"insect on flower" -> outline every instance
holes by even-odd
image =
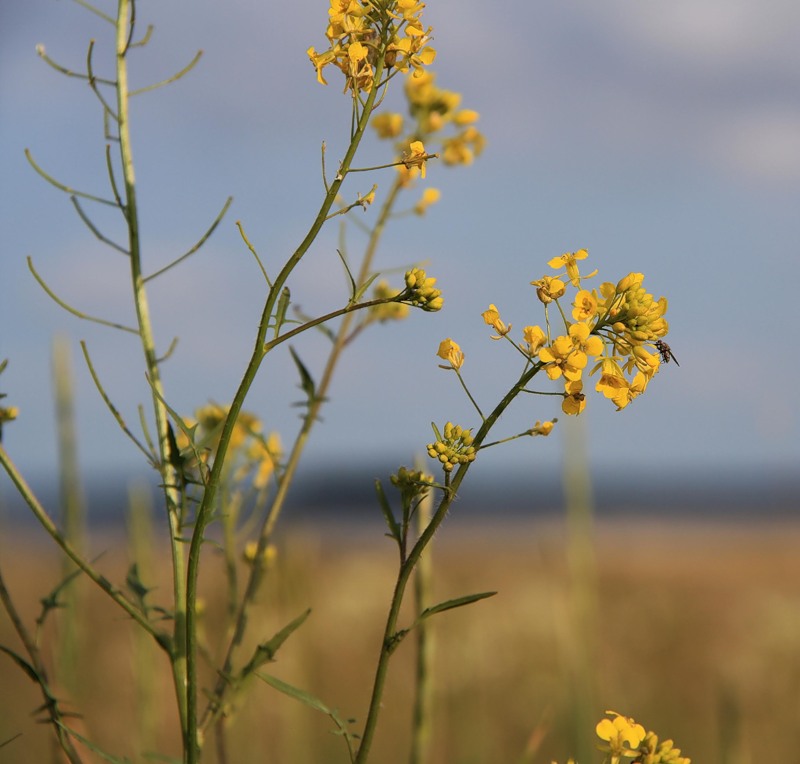
[[[670,362],[670,360],[674,361],[677,366],[680,366],[669,345],[661,340],[655,342],[655,346],[661,356],[662,362],[666,364]]]

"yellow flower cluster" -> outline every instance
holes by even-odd
[[[673,741],[668,739],[660,742],[657,736],[654,732],[648,731],[642,744],[639,749],[639,755],[633,764],[691,764],[690,758],[682,755],[681,750],[675,747]]]
[[[664,317],[667,307],[666,298],[655,299],[642,286],[643,274],[631,273],[617,284],[603,283],[598,290],[581,289],[581,280],[595,275],[597,270],[582,278],[578,262],[587,258],[588,252],[582,249],[550,260],[548,266],[565,272],[556,276],[545,276],[531,283],[536,287],[538,299],[546,306],[555,303],[565,321],[567,333],[552,339],[538,326],[524,327],[522,350],[532,359],[537,357],[548,377],[554,380],[563,377],[565,384],[563,410],[569,414],[579,414],[586,405],[582,390],[582,376],[590,357],[599,357],[589,374],[601,373],[594,389],[614,402],[620,410],[643,392],[660,367],[661,357],[657,344],[668,331],[668,324]],[[566,294],[566,281],[578,289],[572,304],[571,321],[566,318],[558,300]],[[646,349],[649,344],[656,352]]]
[[[350,89],[355,94],[361,91],[369,91],[375,83],[376,70],[393,70],[404,73],[411,71],[416,75],[423,73],[423,67],[432,64],[437,52],[429,46],[432,30],[423,26],[420,17],[425,4],[414,0],[330,0],[329,24],[325,33],[330,45],[325,51],[318,53],[313,46],[306,51],[316,71],[320,84],[327,84],[322,70],[331,63],[345,75],[345,92]]]
[[[643,288],[643,274],[633,272],[616,284],[603,283],[598,290],[581,289],[581,280],[594,276],[597,271],[581,277],[579,261],[588,258],[588,252],[583,249],[549,260],[549,266],[563,272],[533,281],[538,299],[545,307],[547,331],[536,325],[525,326],[522,331],[522,342],[515,346],[528,360],[552,380],[564,380],[562,410],[569,415],[581,414],[586,405],[583,376],[590,359],[596,359],[589,373],[600,373],[594,388],[622,409],[644,391],[662,363],[673,357],[670,348],[662,340],[669,328],[666,320],[667,300],[662,297],[657,300]],[[485,323],[494,329],[493,340],[507,339],[512,327],[504,322],[497,307],[493,304],[481,314]],[[458,344],[449,338],[440,344],[438,355],[451,365],[442,368],[460,369],[465,358]],[[552,336],[548,308],[557,308],[565,326],[564,334]],[[577,289],[569,319],[561,302],[569,283]]]
[[[400,113],[386,112],[374,116],[371,123],[379,138],[397,140],[398,168],[403,186],[409,186],[417,176],[425,177],[424,164],[418,168],[407,158],[415,156],[414,143],[435,145],[438,157],[447,165],[469,165],[482,153],[485,143],[485,138],[475,125],[479,118],[478,111],[460,108],[461,94],[435,86],[436,75],[426,70],[415,71],[413,76],[406,77],[404,90],[412,123],[406,130],[404,118]],[[428,189],[413,211],[422,215],[428,206],[439,199],[439,192],[435,189]],[[442,135],[443,131],[449,127],[454,130],[454,134]]]
[[[617,757],[622,756],[635,756],[639,746],[644,739],[646,734],[644,727],[630,718],[621,715],[613,711],[606,711],[606,715],[610,717],[602,719],[596,726],[596,733],[600,739],[604,741],[602,749]]]
[[[278,465],[283,451],[278,433],[274,432],[264,437],[262,423],[253,413],[242,411],[237,418],[229,445],[229,453],[226,463],[233,466],[232,478],[236,483],[251,475],[253,486],[260,489],[265,487]],[[204,462],[216,451],[223,425],[229,409],[216,404],[209,404],[195,411],[196,419],[186,421],[194,433],[194,448]],[[182,454],[190,454],[193,450],[185,433],[181,432],[176,438]]]
[[[378,321],[382,323],[391,320],[401,320],[407,317],[409,310],[409,305],[395,301],[379,304],[369,308],[369,319],[372,321]],[[392,288],[385,279],[378,281],[373,290],[372,297],[377,300],[382,299],[390,299],[397,298],[401,293],[397,290]]]
[[[476,459],[476,448],[472,445],[473,439],[470,431],[448,422],[445,425],[443,434],[439,434],[437,429],[437,441],[426,446],[428,455],[442,463],[445,472],[451,472],[456,465],[469,463]]]
[[[603,742],[600,749],[610,753],[612,761],[619,761],[621,757],[633,759],[632,764],[691,764],[691,759],[681,755],[680,749],[676,748],[672,740],[659,741],[657,735],[651,731],[646,732],[644,727],[631,718],[623,716],[613,711],[606,711],[607,718],[602,719],[596,726],[596,733]]]
[[[436,282],[436,278],[428,277],[423,269],[413,268],[405,273],[406,290],[401,294],[401,299],[415,306],[431,312],[441,310],[444,301],[440,291],[433,286]]]

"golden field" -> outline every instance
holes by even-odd
[[[562,525],[555,521],[489,523],[450,517],[433,548],[435,601],[496,589],[496,597],[433,617],[435,689],[430,763],[563,762],[575,751],[576,696],[590,704],[595,722],[607,708],[630,715],[661,736],[671,738],[695,764],[755,764],[800,761],[800,524],[777,521],[726,523],[614,519],[595,525],[593,598],[571,573]],[[251,620],[257,638],[266,639],[310,606],[311,618],[288,640],[267,672],[318,696],[344,718],[364,719],[378,646],[394,578],[396,551],[377,524],[358,529],[351,521],[347,526],[283,526],[276,563]],[[167,662],[151,644],[138,640],[131,622],[82,580],[73,695],[83,716],[74,725],[107,751],[131,761],[165,761],[144,754],[179,755]],[[347,754],[329,719],[261,683],[250,685],[226,731],[230,764],[346,762]],[[0,763],[43,764],[54,761],[50,731],[35,721],[34,710],[42,703],[36,687],[6,656],[0,656],[0,742],[20,735],[0,750]],[[40,610],[39,600],[59,583],[60,559],[40,536],[6,529],[0,541],[0,562],[8,587],[31,628]],[[372,760],[379,764],[408,762],[414,644],[410,636],[396,652]],[[204,570],[205,630],[211,645],[222,617],[224,582],[221,565],[210,556]],[[96,565],[122,586],[128,565],[124,541],[109,537],[92,539],[92,553],[105,552]],[[168,561],[154,548],[154,570],[141,574],[159,604],[169,605]],[[0,615],[0,644],[21,650],[5,612]],[[51,642],[58,621],[51,616],[44,635]],[[145,703],[138,696],[148,684],[155,694]],[[216,762],[212,740],[203,761]],[[580,617],[574,604],[582,601],[591,605]]]

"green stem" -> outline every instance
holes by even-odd
[[[160,646],[167,650],[169,640],[159,633],[140,610],[132,603],[101,574],[93,568],[65,538],[60,532],[16,467],[3,446],[0,443],[0,464],[5,469],[23,500],[28,504],[39,523],[68,557],[96,584],[134,620],[156,639]]]
[[[314,424],[318,419],[320,410],[326,399],[335,369],[350,336],[350,329],[356,309],[392,301],[388,300],[375,300],[364,304],[349,307],[310,322],[315,325],[339,315],[343,315],[322,375],[318,384],[316,397],[310,404],[279,480],[278,489],[260,531],[258,547],[238,613],[235,627],[212,699],[204,712],[200,727],[205,730],[215,718],[222,707],[222,700],[230,685],[226,678],[232,670],[234,652],[240,645],[245,633],[248,609],[260,586],[264,572],[261,562],[263,551],[267,548],[280,515],[287,495]],[[378,245],[402,186],[400,180],[396,179],[382,207],[369,239],[356,279],[356,284],[362,284],[369,275]],[[294,330],[265,345],[267,350],[287,339],[299,330]],[[308,323],[298,329],[310,328]]]
[[[471,464],[466,462],[458,467],[431,521],[420,535],[405,560],[400,567],[392,598],[384,632],[380,655],[378,660],[370,704],[361,743],[356,759],[356,764],[366,764],[376,728],[388,671],[389,660],[397,644],[398,636],[397,623],[405,591],[410,577],[422,554],[443,521]],[[525,372],[484,421],[475,436],[473,443],[478,450],[491,429],[505,410],[540,369],[542,364],[538,363]]]
[[[197,706],[198,679],[197,670],[196,615],[195,609],[201,548],[206,528],[211,518],[224,461],[239,413],[265,356],[265,341],[270,321],[283,288],[292,272],[311,246],[325,222],[354,157],[367,126],[378,91],[377,85],[383,70],[383,51],[378,60],[373,84],[349,146],[336,176],[309,231],[297,249],[287,261],[273,283],[263,309],[252,354],[241,382],[234,397],[223,426],[213,465],[197,513],[189,552],[186,584],[187,606],[186,617],[188,739],[187,764],[197,764],[199,753]]]
[[[180,535],[179,509],[180,505],[179,478],[169,459],[168,420],[149,310],[142,269],[136,188],[130,127],[127,57],[129,42],[129,30],[134,0],[119,0],[116,24],[116,74],[117,112],[120,158],[124,183],[125,202],[123,210],[128,230],[128,251],[130,255],[131,279],[138,326],[148,378],[152,387],[152,400],[160,457],[160,467],[170,531],[173,573],[174,633],[171,667],[185,747],[188,743],[186,688],[186,675],[184,553]]]

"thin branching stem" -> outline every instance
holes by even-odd
[[[134,620],[156,639],[157,643],[164,649],[169,649],[169,639],[157,631],[142,612],[118,589],[92,566],[64,537],[37,498],[14,464],[4,447],[0,443],[0,463],[11,479],[20,495],[30,508],[39,523],[68,557],[96,584]]]
[[[443,521],[471,464],[467,462],[459,466],[447,484],[447,488],[430,522],[419,536],[399,570],[388,614],[375,676],[369,709],[357,757],[356,764],[366,764],[376,729],[391,656],[397,645],[399,637],[397,625],[401,606],[409,579],[422,554]],[[478,450],[491,429],[506,409],[539,370],[541,366],[537,365],[526,371],[486,418],[476,434],[473,443]]]
[[[336,367],[343,351],[351,337],[350,329],[354,316],[354,307],[336,312],[343,315],[314,399],[310,402],[301,427],[280,477],[277,490],[261,528],[255,558],[238,612],[235,626],[228,647],[224,663],[212,699],[204,712],[201,727],[206,728],[217,716],[222,707],[222,700],[230,685],[226,678],[232,670],[234,653],[244,638],[248,609],[260,586],[265,571],[260,561],[271,539],[314,423],[318,421],[320,410],[327,398],[327,394]],[[402,187],[402,181],[396,178],[389,192],[372,230],[356,280],[357,285],[363,283],[369,275],[378,245]],[[274,346],[290,338],[288,333],[269,344]],[[369,304],[380,304],[392,300],[375,300]],[[322,319],[326,321],[332,318],[330,314]]]
[[[113,241],[101,233],[88,216],[81,206],[77,197],[73,195],[70,199],[78,214],[81,219],[98,240],[125,255],[128,256],[129,252],[122,246]]]
[[[94,201],[103,204],[111,206],[118,206],[117,200],[109,200],[86,192],[82,192],[72,188],[58,181],[46,172],[35,162],[29,149],[25,149],[24,153],[27,159],[35,171],[49,183],[59,189],[69,194]]]
[[[167,265],[155,272],[143,278],[144,283],[155,278],[176,266],[198,251],[205,243],[220,223],[233,201],[233,197],[228,197],[223,207],[207,230],[195,244],[185,253]]]
[[[197,64],[203,55],[203,51],[199,50],[191,61],[183,68],[170,77],[156,83],[132,91],[128,94],[132,97],[160,88],[175,82],[190,72]],[[141,45],[146,44],[145,38],[137,44]],[[149,31],[153,27],[148,27]]]
[[[74,308],[62,300],[54,293],[35,269],[33,265],[32,259],[29,255],[27,259],[29,269],[34,277],[46,293],[62,308],[79,318],[130,333],[138,335],[139,331],[137,329],[86,314]]]
[[[152,388],[152,403],[156,426],[157,449],[160,457],[160,469],[169,525],[173,570],[173,603],[174,629],[171,667],[185,749],[194,747],[194,738],[188,738],[186,699],[185,586],[185,559],[183,543],[180,539],[181,508],[180,477],[169,456],[168,418],[165,405],[159,367],[142,270],[138,212],[130,124],[127,55],[135,10],[134,0],[119,0],[116,31],[117,118],[119,130],[120,161],[124,186],[124,210],[128,231],[128,248],[130,255],[132,290],[147,376]]]
[[[377,84],[383,71],[385,48],[376,61],[376,71],[371,90],[335,179],[331,184],[314,222],[300,245],[283,266],[269,292],[262,314],[252,355],[226,417],[222,430],[213,466],[197,514],[189,554],[187,580],[187,671],[189,739],[196,742],[198,726],[197,703],[198,682],[197,673],[196,616],[195,608],[201,549],[206,527],[210,519],[219,485],[224,460],[241,408],[265,356],[265,338],[278,301],[289,276],[308,250],[324,224],[352,162],[367,126],[378,91]],[[188,750],[187,764],[198,764],[199,750],[195,742]]]

